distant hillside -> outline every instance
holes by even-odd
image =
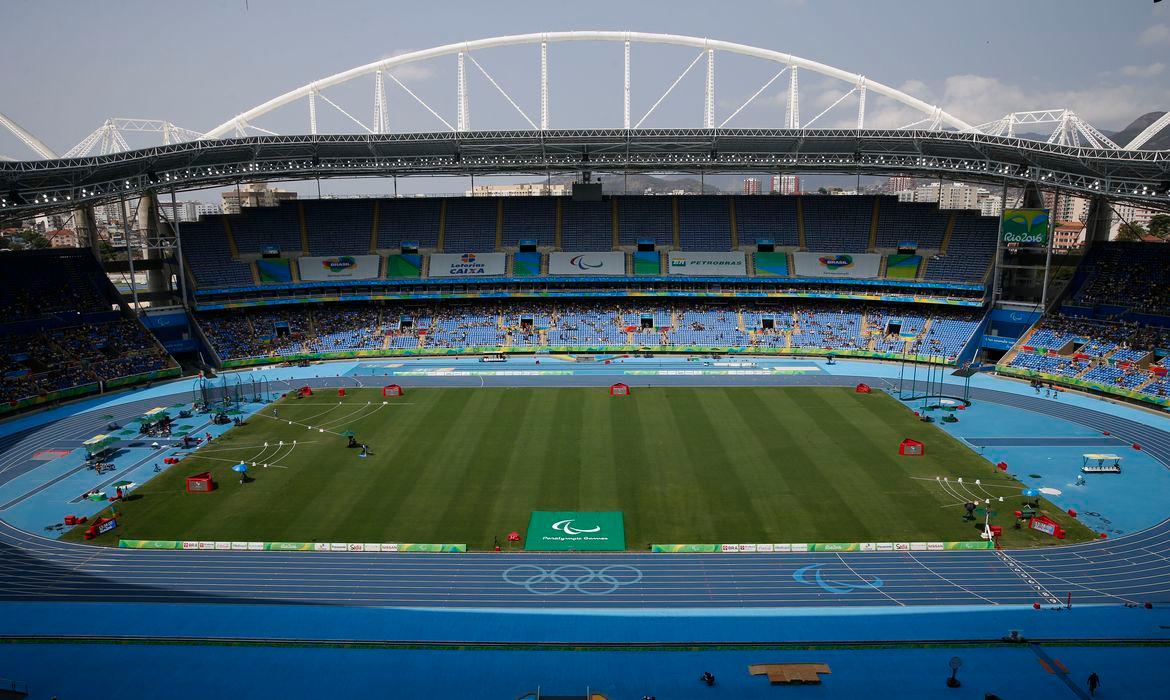
[[[1105,132],[1115,142],[1123,147],[1139,134],[1152,123],[1166,113],[1165,111],[1157,111],[1145,114],[1139,117],[1121,131],[1114,133]],[[1142,150],[1170,150],[1170,126],[1157,134],[1142,146]]]

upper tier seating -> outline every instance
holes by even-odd
[[[984,217],[971,212],[958,212],[946,255],[930,259],[927,265],[925,279],[954,281],[981,282],[985,279],[995,255],[998,230],[998,220],[994,217]]]
[[[232,258],[223,221],[221,216],[205,217],[199,221],[181,225],[182,244],[188,266],[199,287],[253,286],[254,282],[250,265]]]
[[[490,252],[496,249],[496,237],[498,202],[496,198],[478,197],[470,198],[451,198],[447,200],[444,230],[444,250],[451,252]]]
[[[868,248],[872,221],[873,197],[833,196],[805,196],[801,199],[805,236],[806,250],[814,252],[849,253],[865,253]]]
[[[934,204],[922,203],[900,202],[894,197],[882,197],[880,203],[876,243],[877,248],[897,248],[900,241],[913,241],[917,243],[918,248],[940,249],[952,211],[941,210]]]
[[[753,245],[759,240],[772,240],[776,246],[799,246],[799,238],[795,202],[792,197],[766,196],[737,196],[735,200],[737,230],[740,245]]]
[[[617,196],[618,201],[620,244],[624,246],[635,246],[639,240],[651,239],[658,245],[669,246],[673,245],[673,209],[672,198],[667,196]]]
[[[561,249],[568,251],[603,251],[612,249],[612,215],[611,204],[608,200],[599,202],[575,202],[565,198],[562,203],[562,236]]]
[[[402,242],[416,242],[422,248],[435,248],[438,244],[438,237],[441,207],[441,200],[432,198],[400,198],[380,200],[380,206],[378,224],[378,249],[398,250]]]
[[[556,199],[552,197],[504,197],[503,202],[503,221],[502,244],[507,247],[515,247],[523,240],[535,240],[538,246],[551,247],[555,245],[556,220]]]
[[[299,209],[299,202],[285,202],[274,208],[244,208],[241,213],[227,216],[238,251],[242,254],[263,252],[264,247],[275,245],[283,252],[302,252],[302,247]]]
[[[1154,243],[1114,243],[1095,244],[1082,263],[1083,268],[1089,271],[1085,281],[1074,295],[1074,303],[1087,306],[1102,305],[1117,306],[1136,312],[1170,316],[1170,245]]]
[[[680,248],[684,250],[703,251],[727,251],[731,249],[730,218],[727,198],[711,196],[689,196],[678,198]]]
[[[373,221],[373,201],[365,199],[351,200],[307,200],[302,203],[311,254],[319,256],[332,255],[356,255],[369,254]]]

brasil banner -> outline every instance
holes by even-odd
[[[623,514],[619,512],[582,512],[560,511],[555,512],[537,511],[531,514],[524,550],[533,551],[623,551],[625,546]]]
[[[1008,243],[1034,244],[1043,245],[1048,243],[1049,211],[1045,209],[1004,209],[1002,217],[1002,234],[1003,242]]]

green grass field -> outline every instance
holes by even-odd
[[[116,545],[116,538],[287,541],[466,543],[471,549],[486,549],[513,529],[523,533],[533,510],[623,511],[628,549],[644,549],[651,543],[935,541],[978,539],[978,527],[962,521],[963,508],[934,481],[935,476],[980,478],[1005,499],[992,523],[1004,525],[1006,546],[1054,543],[1036,532],[1011,529],[1021,486],[935,426],[919,422],[907,408],[885,394],[860,395],[847,388],[636,388],[631,398],[611,398],[605,389],[415,389],[383,406],[379,390],[350,391],[340,406],[335,393],[322,391],[310,399],[285,399],[277,404],[280,420],[272,419],[273,406],[144,485],[121,508],[120,528],[94,542]],[[241,485],[230,466],[281,440],[298,445],[274,467],[252,469],[253,482]],[[206,470],[211,470],[220,488],[211,494],[184,494],[184,477]],[[320,425],[337,433],[352,429],[374,454],[363,460],[338,434],[317,432]],[[1091,531],[1043,502],[1076,541],[1091,538]],[[907,436],[926,443],[925,457],[899,457],[897,446]],[[66,535],[79,540],[80,529]]]

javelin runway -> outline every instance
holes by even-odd
[[[18,530],[0,521],[0,599],[27,601],[294,603],[360,606],[590,608],[871,606],[1060,604],[1070,592],[1075,603],[1170,603],[1170,521],[1129,536],[1079,545],[1015,551],[767,554],[509,554],[477,553],[461,555],[165,551],[119,550],[60,542]],[[1170,433],[1131,420],[1080,407],[995,390],[973,389],[971,398],[1054,415],[1138,443],[1163,465],[1170,465]],[[0,441],[0,483],[27,469],[28,457],[49,441],[75,439],[101,427],[96,418],[84,413]],[[653,378],[653,384],[850,385],[862,380],[883,387],[888,381],[869,377],[817,375],[807,376]],[[549,379],[538,377],[411,378],[414,385],[547,386]],[[558,385],[608,385],[613,376],[556,376]],[[130,417],[178,395],[124,404],[117,413]],[[294,382],[319,386],[355,386],[363,377],[331,378]]]

